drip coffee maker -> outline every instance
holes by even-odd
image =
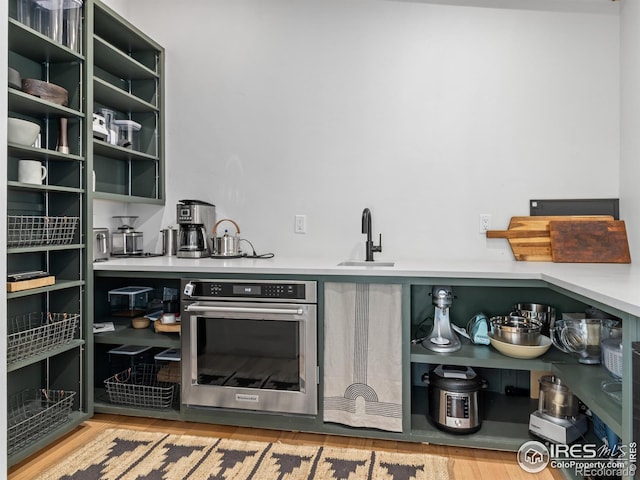
[[[179,225],[177,250],[176,255],[181,258],[199,258],[212,256],[212,240],[211,236],[215,222],[215,206],[206,202],[195,200],[180,200],[177,206],[177,222]]]
[[[434,286],[431,293],[433,305],[435,306],[434,315],[434,324],[431,332],[421,343],[423,347],[436,352],[445,353],[457,351],[461,348],[461,343],[451,326],[449,316],[449,307],[451,306],[453,298],[452,288],[449,286]]]

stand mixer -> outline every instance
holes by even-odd
[[[449,307],[451,306],[453,298],[452,287],[448,286],[434,286],[431,293],[433,305],[435,306],[434,315],[434,324],[432,329],[428,336],[423,339],[421,343],[424,348],[441,353],[447,353],[456,351],[461,348],[461,342],[451,327],[449,316]]]

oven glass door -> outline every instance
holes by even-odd
[[[308,305],[210,302],[196,302],[186,307],[187,335],[182,340],[188,344],[187,362],[183,367],[183,401],[188,404],[206,406],[300,413],[317,413],[316,334],[316,305]]]
[[[258,320],[234,318],[217,318],[197,317],[197,357],[196,366],[197,384],[202,385],[213,385],[274,390],[303,391],[305,387],[300,375],[300,323],[296,321],[272,320]]]

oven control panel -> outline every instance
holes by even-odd
[[[303,281],[251,280],[195,280],[183,279],[182,292],[184,298],[195,299],[205,299],[232,300],[245,299],[269,301],[274,300],[281,301],[311,302],[316,303],[316,282]]]

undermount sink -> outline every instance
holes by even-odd
[[[370,261],[359,260],[350,260],[344,261],[339,263],[338,266],[348,266],[369,267],[393,267],[395,264],[395,262]]]

